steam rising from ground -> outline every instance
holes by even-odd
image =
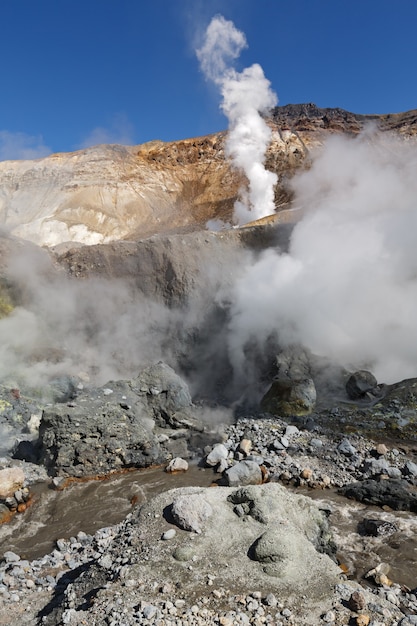
[[[234,220],[238,225],[267,216],[275,212],[274,197],[274,187],[277,181],[276,174],[265,169],[264,164],[265,153],[271,138],[271,131],[260,114],[265,113],[277,104],[277,97],[270,87],[270,83],[266,78],[260,65],[255,64],[238,73],[231,65],[247,45],[245,35],[235,28],[234,24],[220,15],[212,19],[206,31],[204,42],[197,54],[202,69],[207,78],[215,83],[219,89],[223,98],[221,107],[229,122],[229,130],[226,146],[227,156],[231,157],[234,166],[244,172],[248,180],[248,190],[241,188],[240,199],[235,203]]]
[[[218,253],[187,282],[192,288],[183,305],[171,308],[142,294],[135,283],[94,279],[76,282],[52,271],[45,252],[20,256],[10,263],[10,279],[21,287],[23,305],[0,322],[0,379],[43,385],[48,378],[69,374],[89,378],[91,382],[103,384],[109,379],[134,377],[140,369],[162,358],[192,383],[192,393],[212,399],[219,387],[227,392],[229,401],[235,400],[259,378],[259,364],[279,345],[300,344],[317,355],[325,356],[350,369],[370,368],[381,382],[393,382],[417,375],[417,248],[414,241],[417,230],[417,145],[414,140],[402,141],[368,131],[358,138],[332,137],[314,159],[310,169],[295,176],[292,183],[297,204],[304,208],[304,217],[294,228],[287,253],[272,247],[255,256],[246,249],[223,257]]]
[[[245,347],[250,342],[264,347],[273,333],[277,334],[280,345],[300,343],[318,355],[325,355],[348,367],[369,366],[383,383],[417,376],[417,249],[415,237],[417,230],[417,144],[412,140],[406,142],[368,131],[355,140],[337,136],[330,139],[321,154],[317,155],[310,170],[296,176],[293,180],[296,201],[307,213],[294,229],[288,255],[275,250],[268,250],[248,268],[245,274],[236,284],[232,308],[229,344],[235,367],[245,369]]]

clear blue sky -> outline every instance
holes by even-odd
[[[417,108],[417,0],[4,0],[0,2],[1,36],[0,159],[30,156],[50,151],[69,151],[85,145],[109,141],[136,144],[154,139],[171,140],[202,135],[224,129],[227,123],[219,109],[219,98],[213,86],[207,84],[199,69],[194,50],[211,17],[220,12],[246,34],[248,46],[239,59],[237,69],[259,62],[279,98],[279,104],[311,102],[323,107],[340,107],[359,113],[379,113],[396,112]]]

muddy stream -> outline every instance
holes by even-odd
[[[62,491],[57,491],[44,484],[32,486],[33,504],[25,513],[16,515],[11,522],[0,526],[0,558],[5,551],[10,550],[29,560],[39,558],[53,550],[57,539],[74,537],[80,530],[93,535],[98,529],[119,523],[136,506],[160,492],[179,487],[192,485],[208,486],[219,477],[211,470],[192,465],[187,473],[171,475],[158,468],[139,470],[113,476],[104,480],[73,484]],[[413,589],[417,587],[417,516],[406,512],[388,511],[354,502],[340,496],[333,490],[301,490],[296,491],[313,498],[328,514],[338,551],[337,558],[349,577],[364,581],[364,574],[381,562],[387,562],[391,568],[389,576],[393,581]],[[396,531],[386,536],[370,537],[358,532],[365,517],[394,524]]]

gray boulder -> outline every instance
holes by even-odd
[[[200,492],[182,495],[174,499],[171,509],[172,516],[180,528],[200,534],[204,528],[204,524],[213,513],[213,509],[205,497],[204,491]]]
[[[261,484],[263,481],[263,475],[259,465],[257,462],[249,460],[243,460],[229,468],[224,473],[228,485],[232,487],[240,486]]]
[[[316,400],[316,391],[314,381],[310,378],[305,378],[301,379],[280,379],[274,380],[270,388],[261,401],[261,409],[276,416],[299,416],[306,415],[312,412],[315,406]]]
[[[360,370],[350,375],[346,383],[346,390],[348,397],[354,400],[365,398],[368,393],[376,392],[378,385],[376,378],[371,372],[364,370]]]
[[[140,373],[137,378],[125,381],[110,381],[103,387],[80,393],[75,403],[52,405],[44,409],[39,432],[40,461],[44,463],[50,473],[65,476],[101,475],[127,467],[145,467],[153,464],[166,462],[171,456],[187,456],[189,440],[193,431],[202,430],[200,422],[194,418],[191,399],[187,386],[171,368],[163,363],[158,363]]]

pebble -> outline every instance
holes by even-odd
[[[173,527],[162,534],[162,540],[168,540],[173,539],[176,535],[176,531]]]
[[[351,594],[348,603],[349,608],[353,611],[358,612],[362,610],[366,607],[366,602],[365,597],[363,593],[359,591],[356,591]]]
[[[252,448],[252,443],[250,439],[242,439],[240,442],[239,447],[239,451],[246,455],[248,455],[250,452]]]
[[[336,615],[334,611],[328,611],[322,616],[322,620],[326,623],[328,623],[330,624],[334,622],[336,618]]]

